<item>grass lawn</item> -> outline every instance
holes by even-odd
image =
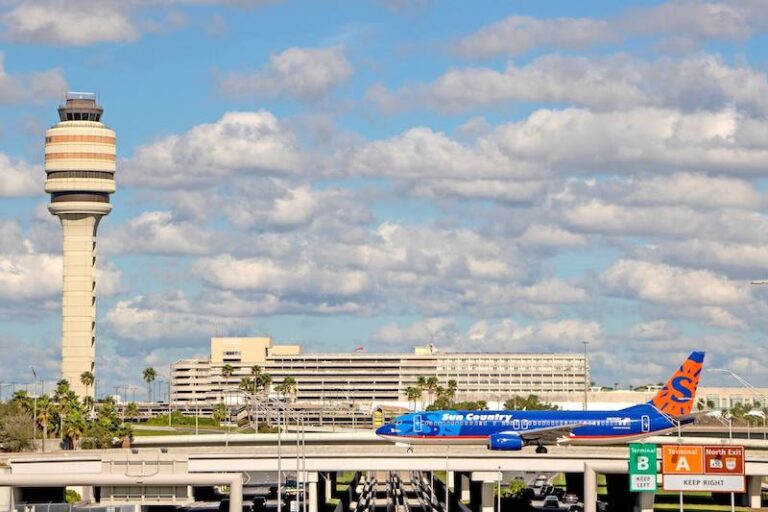
[[[731,511],[730,505],[697,504],[693,505],[684,504],[684,508],[685,512],[723,511]],[[661,504],[654,504],[654,510],[659,511],[679,511],[679,503],[663,503]],[[734,510],[738,512],[750,512],[756,510],[748,507],[741,507],[737,506]]]
[[[133,433],[134,437],[159,436],[179,435],[178,431],[161,430],[135,429]]]

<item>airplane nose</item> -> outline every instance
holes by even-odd
[[[393,425],[389,424],[386,424],[376,429],[376,431],[375,431],[377,435],[392,435],[394,430]]]

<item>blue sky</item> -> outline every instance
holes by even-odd
[[[730,368],[757,384],[768,385],[765,337],[768,292],[748,283],[768,274],[768,220],[765,215],[768,94],[765,57],[768,8],[758,1],[534,2],[395,0],[347,1],[181,0],[7,1],[0,10],[0,110],[0,347],[15,352],[19,364],[0,367],[0,381],[29,382],[30,365],[49,381],[58,379],[61,232],[42,192],[42,136],[66,90],[96,91],[105,109],[104,121],[118,133],[119,164],[113,210],[100,226],[97,373],[101,388],[141,383],[141,369],[151,365],[166,374],[169,361],[206,354],[211,335],[271,334],[277,342],[299,342],[309,351],[401,351],[433,340],[442,350],[517,351],[580,351],[588,339],[596,381],[626,385],[659,381],[690,350],[707,349],[710,365]],[[709,375],[705,384],[729,383]]]

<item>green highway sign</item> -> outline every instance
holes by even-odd
[[[633,443],[629,445],[629,471],[630,491],[637,492],[655,492],[657,488],[657,444],[652,444]]]

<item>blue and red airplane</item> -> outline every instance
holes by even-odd
[[[408,445],[415,444],[487,444],[491,450],[520,450],[526,445],[536,444],[536,453],[546,453],[546,444],[558,443],[585,444],[617,444],[636,441],[652,435],[662,435],[694,422],[697,414],[692,413],[696,391],[704,360],[705,352],[693,352],[661,389],[649,402],[614,411],[521,411],[517,410],[479,411],[456,411],[450,410],[415,412],[398,416],[394,422],[379,427],[375,433],[388,440]]]

